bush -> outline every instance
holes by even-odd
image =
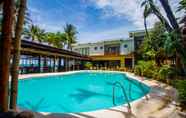
[[[156,65],[155,67],[155,62],[153,61],[139,61],[137,65],[136,65],[134,70],[135,74],[142,76],[145,76],[149,78],[155,77],[152,75],[156,74],[157,70]]]
[[[86,62],[84,66],[88,69],[89,69],[94,65],[90,62]]]
[[[176,71],[174,70],[175,69],[168,65],[163,65],[163,66],[159,68],[157,79],[159,79],[161,81],[165,82],[170,79],[175,77],[173,76],[176,75]]]
[[[181,104],[181,106],[182,106],[186,107],[186,80],[178,80],[175,82],[175,86],[178,91],[179,99],[179,100]]]

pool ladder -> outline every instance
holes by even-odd
[[[130,97],[131,100],[131,90],[132,86],[130,83],[129,88],[129,97],[127,95],[126,91],[124,87],[120,82],[116,81],[113,85],[113,104],[116,105],[115,100],[115,88],[118,87],[118,84],[120,88],[121,88],[125,98],[127,102],[128,108],[128,112],[131,113],[132,112],[131,107],[130,101],[129,98]],[[143,87],[141,83],[139,81],[139,85],[140,89],[144,94],[146,98],[147,101],[148,99],[148,98]]]
[[[118,84],[122,90],[123,93],[125,98],[126,98],[126,99],[128,106],[128,112],[131,113],[131,107],[130,102],[125,89],[121,83],[119,82],[115,82],[113,85],[113,104],[116,105],[115,100],[115,86],[116,88]]]

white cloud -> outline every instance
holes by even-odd
[[[87,32],[81,33],[80,31],[81,35],[77,38],[79,39],[81,39],[77,41],[80,43],[95,42],[103,40],[115,39],[120,38],[128,38],[128,30],[130,30],[125,27],[118,27],[120,28],[110,29],[102,31]]]
[[[95,4],[98,9],[102,9],[103,13],[103,14],[105,17],[112,16],[123,17],[127,19],[128,21],[132,22],[132,24],[138,28],[143,28],[144,26],[143,13],[143,9],[145,9],[141,7],[141,4],[142,0],[88,0]],[[158,19],[154,16],[151,16],[147,18],[147,23],[149,27],[152,27],[153,25],[157,20]],[[176,7],[177,9],[178,4],[178,0],[169,0],[171,5],[175,12]],[[155,2],[160,6],[160,3],[156,0]],[[162,9],[161,8],[161,12],[164,14],[165,14]]]

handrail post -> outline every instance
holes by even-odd
[[[122,90],[123,93],[126,99],[128,106],[128,112],[131,113],[132,112],[130,102],[126,93],[125,89],[121,83],[117,82],[116,81],[113,85],[113,104],[116,105],[115,102],[115,88],[117,84],[119,85]]]

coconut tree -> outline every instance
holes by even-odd
[[[76,27],[71,24],[66,24],[66,26],[64,28],[65,36],[67,40],[67,49],[72,50],[72,44],[75,43],[76,43],[77,37],[76,39],[77,30],[76,32]]]
[[[44,35],[46,35],[46,39],[43,41],[46,42],[50,45],[53,45],[54,44],[55,34],[56,33],[48,32]]]
[[[37,25],[32,24],[27,27],[29,28],[25,28],[23,33],[24,37],[33,40],[31,41],[36,41],[36,40],[40,42],[42,42],[44,40],[45,36],[45,31],[37,26]]]
[[[9,83],[8,85],[9,77],[9,70],[10,60],[11,48],[12,32],[13,18],[14,4],[14,0],[3,0],[3,15],[2,26],[2,30],[0,42],[0,112],[4,112],[8,111],[8,93]]]
[[[15,31],[15,37],[13,41],[13,45],[14,49],[12,66],[11,77],[12,77],[11,80],[11,86],[10,103],[10,109],[12,109],[16,110],[17,93],[17,86],[18,80],[19,68],[20,52],[21,40],[21,36],[23,28],[24,21],[25,17],[26,5],[26,0],[19,0],[19,9],[18,14],[16,19],[17,19]]]
[[[179,26],[174,15],[168,2],[168,0],[159,0],[166,14],[167,18],[164,16],[162,14],[159,9],[155,4],[153,0],[145,0],[142,4],[142,6],[145,6],[144,11],[144,23],[146,31],[147,31],[146,20],[147,17],[151,14],[152,14],[156,15],[158,19],[163,23],[161,24],[164,24],[166,28],[169,33],[178,33],[177,38],[173,38],[180,43],[175,43],[178,45],[175,45],[176,53],[176,64],[177,68],[179,68],[180,69],[183,64],[183,60],[185,60],[186,58],[186,54],[185,54],[183,46],[180,39],[181,39],[180,36],[181,36],[179,30]],[[182,63],[181,60],[181,56],[182,58]],[[170,22],[170,26],[169,24]],[[166,20],[167,19],[169,20]]]
[[[53,33],[50,32],[46,33],[45,43],[46,41],[48,44],[58,48],[64,48],[64,47],[66,43],[66,37],[65,33],[60,33],[62,32]]]
[[[143,12],[144,18],[144,25],[147,32],[148,32],[147,29],[147,25],[146,21],[147,17],[148,17],[152,14],[153,14],[160,20],[162,24],[164,24],[167,30],[168,31],[170,32],[174,29],[169,25],[169,23],[166,19],[162,14],[159,9],[155,4],[153,0],[144,0],[146,1],[142,2],[141,6],[144,7],[144,14]]]
[[[178,11],[183,10],[185,10],[186,12],[186,0],[181,0],[179,3],[180,5],[178,9]]]
[[[174,14],[173,13],[173,12],[169,4],[168,0],[159,0],[166,14],[167,18],[168,18],[170,23],[174,29],[175,30],[179,30],[179,26]]]

